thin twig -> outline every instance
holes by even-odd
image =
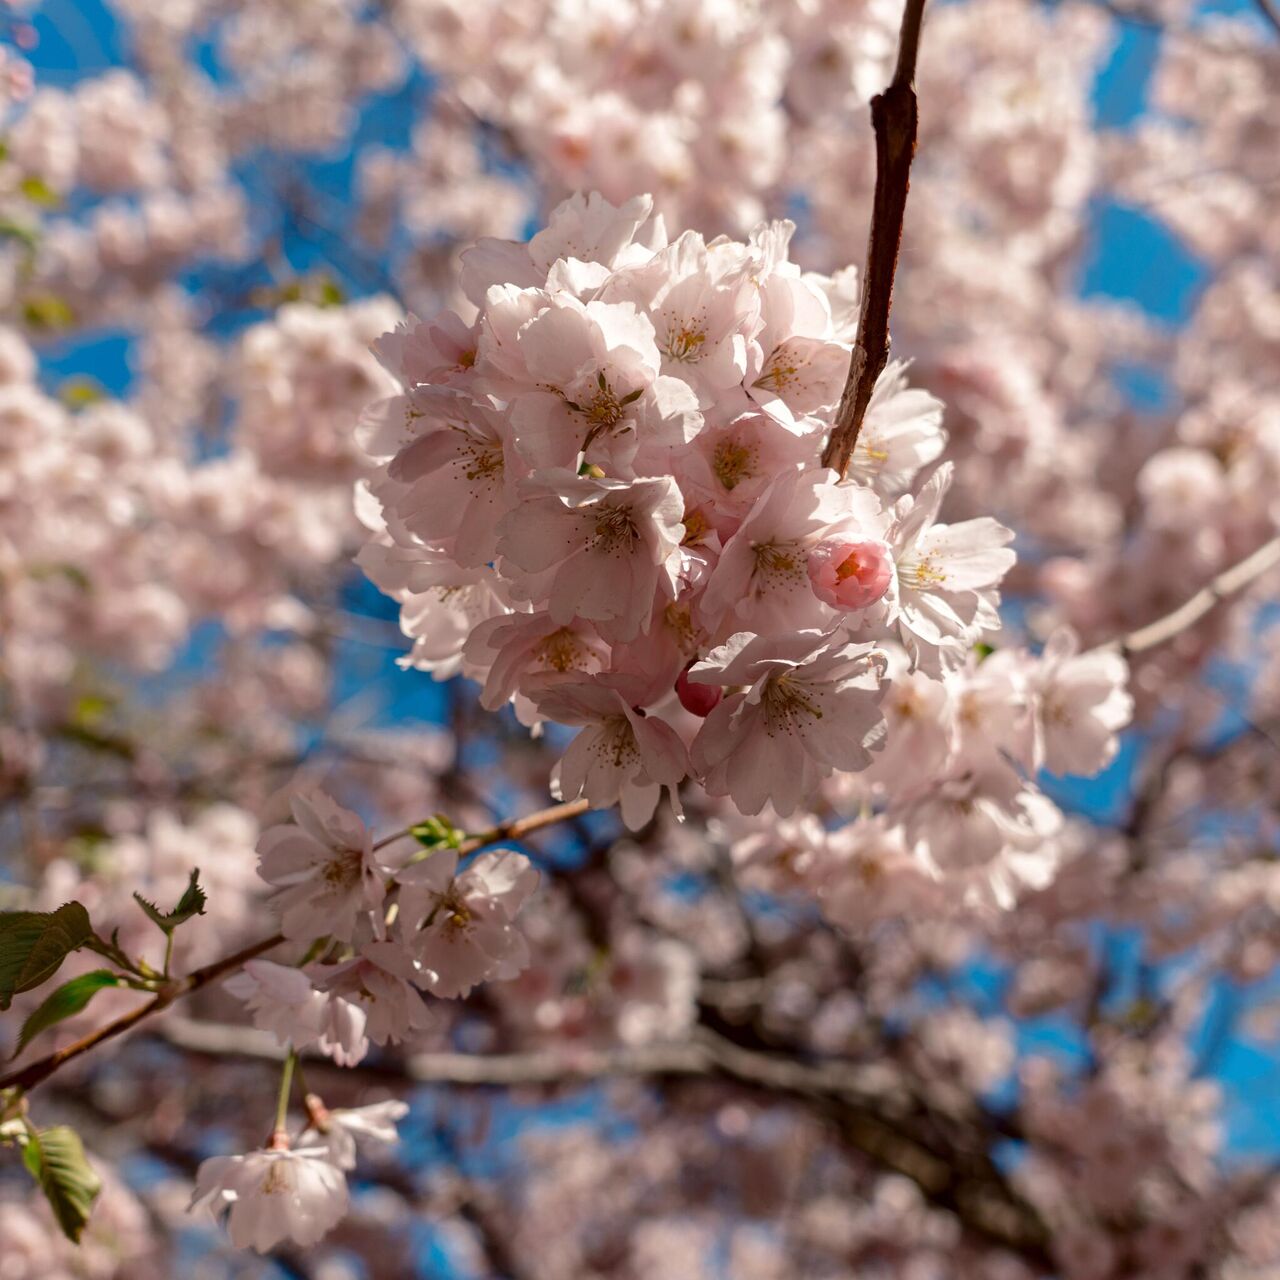
[[[458,846],[457,851],[461,857],[493,844],[508,840],[518,840],[543,828],[576,818],[588,812],[591,806],[586,798],[558,804],[519,819],[512,819],[501,822],[486,831],[470,836]],[[411,829],[405,828],[375,842],[374,849],[380,849],[411,834]]]
[[[1168,642],[1189,629],[1212,611],[1216,606],[1245,589],[1270,570],[1280,565],[1280,535],[1265,543],[1247,557],[1216,576],[1208,584],[1180,606],[1162,617],[1127,634],[1111,644],[1127,657],[1142,653]]]
[[[1280,34],[1280,8],[1276,5],[1275,0],[1255,0],[1258,9],[1265,20],[1277,34]]]
[[[283,935],[275,934],[193,972],[163,989],[150,1001],[68,1045],[0,1079],[0,1090],[15,1087],[26,1090],[40,1083],[67,1062],[92,1050],[102,1043],[127,1031],[152,1015],[161,1011],[179,999],[213,983],[284,941]]]
[[[897,64],[890,85],[870,103],[876,142],[877,170],[857,337],[833,430],[822,457],[823,466],[834,467],[844,479],[877,381],[887,362],[890,346],[888,325],[918,124],[917,97],[913,85],[925,0],[907,0],[899,36]]]

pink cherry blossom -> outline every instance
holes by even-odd
[[[384,899],[386,869],[373,851],[371,837],[358,817],[319,792],[293,797],[292,806],[296,825],[273,826],[259,838],[260,875],[277,890],[273,900],[280,914],[284,934],[304,941],[327,935],[350,941],[359,919],[378,909]]]
[[[513,922],[538,881],[538,873],[524,856],[507,850],[484,853],[459,873],[457,855],[443,850],[401,871],[401,933],[419,968],[415,982],[438,997],[455,998],[466,995],[477,983],[514,977],[528,961],[525,938]]]
[[[831,539],[818,544],[809,551],[806,568],[815,594],[828,605],[846,612],[865,608],[883,597],[893,579],[893,564],[889,545],[878,539],[855,541]]]
[[[286,1239],[305,1248],[316,1244],[346,1214],[349,1199],[345,1176],[322,1149],[266,1149],[245,1155],[213,1157],[200,1163],[190,1207],[191,1211],[206,1211],[215,1218],[226,1210],[228,1230],[234,1246],[264,1253]]]
[[[573,799],[585,794],[595,808],[618,804],[627,825],[637,829],[651,818],[664,785],[678,813],[677,789],[690,770],[685,744],[661,717],[647,715],[629,700],[648,701],[640,685],[620,677],[605,678],[597,682],[576,681],[559,683],[534,697],[540,714],[559,723],[584,726],[559,763],[552,782],[563,799]]]
[[[785,817],[834,769],[854,770],[866,767],[882,739],[885,725],[878,706],[885,693],[886,656],[871,645],[834,643],[817,631],[800,631],[781,639],[739,633],[690,670],[691,682],[748,686],[746,692],[728,694],[704,721],[692,748],[693,761],[711,794],[728,795],[744,813],[758,813],[767,802]]]

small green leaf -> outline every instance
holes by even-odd
[[[22,1027],[14,1057],[18,1056],[32,1039],[46,1029],[82,1011],[100,990],[121,985],[119,976],[107,970],[95,970],[75,978],[58,988],[27,1018]]]
[[[34,251],[39,245],[39,234],[37,230],[11,218],[3,217],[0,221],[0,238],[20,241],[27,249]]]
[[[433,849],[444,847],[455,848],[460,846],[465,838],[465,833],[454,826],[448,818],[440,813],[409,829],[411,834],[424,848]]]
[[[49,185],[45,180],[35,175],[30,175],[20,180],[19,189],[24,197],[34,204],[50,209],[58,207],[61,203],[61,197]]]
[[[107,398],[107,394],[102,385],[92,378],[84,376],[77,376],[67,379],[59,386],[58,393],[60,400],[74,411],[101,402]]]
[[[639,388],[629,393],[620,400],[620,406],[627,406],[639,399],[643,393],[643,388]]]
[[[136,892],[133,895],[138,904],[151,921],[167,934],[194,916],[204,914],[207,897],[198,882],[198,868],[192,870],[187,888],[174,909],[168,912],[163,912],[155,905]]]
[[[28,571],[28,576],[40,580],[62,577],[82,591],[89,591],[92,587],[92,581],[82,568],[71,563],[55,562],[33,564]]]
[[[324,307],[341,306],[346,300],[346,294],[340,285],[330,277],[322,275],[316,283],[316,297],[317,305]]]
[[[78,1243],[88,1220],[93,1203],[101,1189],[101,1180],[88,1163],[81,1140],[74,1130],[63,1125],[39,1131],[30,1128],[23,1153],[24,1164],[45,1195],[63,1232],[71,1241]]]
[[[93,932],[88,913],[80,903],[73,901],[62,906],[52,913],[23,911],[0,913],[0,1011],[8,1009],[14,995],[35,988],[54,975],[68,955],[83,946],[92,938]]]
[[[67,328],[74,323],[75,317],[74,311],[66,300],[52,293],[36,293],[28,296],[24,301],[22,312],[25,323],[33,329],[51,331]]]
[[[70,706],[69,719],[76,724],[89,727],[97,725],[115,705],[112,699],[97,694],[87,693],[76,698]]]
[[[996,651],[995,647],[985,642],[977,642],[973,647],[973,651],[979,664]]]

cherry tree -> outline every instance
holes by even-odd
[[[1272,89],[1280,72],[1280,17],[1268,0],[1228,15],[1184,5],[675,0],[112,1],[122,65],[57,83],[41,50],[74,34],[67,8],[6,6],[0,187],[0,840],[0,1276],[167,1277],[192,1264],[211,1276],[932,1277],[960,1280],[1261,1280],[1280,1267],[1275,1171],[1239,1061],[1275,1063],[1280,886],[1276,879],[1280,409]],[[1104,206],[1176,244],[1198,283],[1165,321],[1086,287]],[[1146,41],[1154,59],[1141,110],[1119,128],[1099,119],[1094,83],[1117,38]]]

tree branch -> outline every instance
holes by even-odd
[[[1270,570],[1280,565],[1280,535],[1265,543],[1243,560],[1219,574],[1186,602],[1168,614],[1112,642],[1125,657],[1142,653],[1166,643],[1192,627],[1221,603],[1245,589]]]
[[[888,325],[918,124],[917,99],[913,85],[925,0],[906,0],[899,38],[897,62],[891,84],[871,101],[871,115],[876,141],[877,169],[857,337],[833,430],[822,457],[823,466],[834,467],[844,479],[877,381],[887,362],[890,346]]]
[[[1275,0],[1255,0],[1256,5],[1262,16],[1275,33],[1280,34],[1280,8],[1276,5]]]
[[[589,801],[584,798],[552,806],[522,818],[503,821],[485,831],[468,837],[457,849],[459,856],[464,856],[491,845],[507,840],[518,840],[541,829],[582,816],[590,810]],[[382,848],[396,840],[409,836],[411,829],[403,829],[376,842],[374,848]]]
[[[875,1163],[910,1178],[932,1202],[952,1211],[976,1236],[1018,1252],[1038,1265],[1047,1265],[1047,1231],[1035,1211],[1011,1187],[984,1153],[985,1141],[949,1141],[940,1134],[982,1122],[983,1113],[961,1114],[879,1065],[836,1060],[810,1062],[776,1053],[744,1048],[702,1027],[686,1041],[604,1049],[538,1050],[486,1055],[440,1052],[415,1053],[394,1064],[363,1064],[355,1071],[420,1084],[499,1088],[572,1085],[610,1078],[725,1080],[769,1095],[788,1097],[825,1117],[844,1142]],[[237,1056],[277,1061],[286,1052],[271,1033],[235,1026],[220,1026],[183,1020],[169,1021],[156,1032],[182,1050],[215,1057]]]
[[[15,1088],[29,1090],[46,1079],[67,1062],[122,1034],[175,1002],[217,981],[285,941],[282,935],[274,934],[189,974],[158,993],[153,999],[69,1045],[0,1078],[0,1090]],[[590,807],[584,799],[553,806],[522,818],[505,821],[486,831],[470,837],[459,846],[458,853],[462,856],[504,840],[521,838],[538,830],[581,815]],[[405,829],[377,843],[379,847],[410,834]]]
[[[193,972],[162,990],[151,1000],[72,1043],[0,1079],[0,1090],[11,1088],[30,1089],[47,1078],[67,1062],[92,1050],[102,1043],[123,1033],[182,998],[217,981],[285,940],[282,935],[276,934]]]

